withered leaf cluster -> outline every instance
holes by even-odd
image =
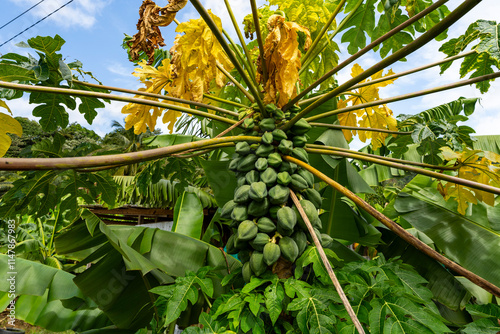
[[[138,60],[142,51],[147,54],[149,60],[148,64],[152,63],[154,59],[154,51],[161,46],[165,46],[164,40],[161,34],[159,27],[169,26],[175,18],[176,13],[180,10],[187,4],[188,0],[169,0],[169,4],[164,7],[159,7],[153,0],[144,0],[139,10],[140,17],[137,26],[138,31],[131,40],[127,42],[130,49],[129,53],[132,60]]]

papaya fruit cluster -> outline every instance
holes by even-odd
[[[284,160],[282,155],[290,155],[309,164],[308,155],[304,148],[308,138],[307,133],[311,126],[304,120],[300,120],[286,132],[279,128],[285,121],[294,117],[301,108],[295,107],[286,113],[272,105],[267,105],[266,110],[272,117],[264,118],[257,112],[251,109],[239,111],[242,118],[253,112],[253,117],[246,118],[243,124],[246,135],[261,136],[261,143],[237,142],[235,149],[236,153],[228,168],[236,173],[237,185],[233,199],[225,204],[221,211],[222,218],[231,219],[232,234],[228,240],[226,249],[229,254],[237,254],[243,265],[243,276],[247,282],[252,275],[259,276],[271,268],[281,257],[292,263],[303,253],[311,239],[306,225],[290,197],[290,188],[302,198],[301,203],[319,239],[326,248],[332,240],[329,235],[321,234],[321,220],[318,215],[322,200],[320,194],[313,188],[314,180],[313,174],[295,164]]]

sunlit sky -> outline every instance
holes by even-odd
[[[135,77],[131,75],[134,67],[127,59],[125,51],[120,47],[124,34],[135,35],[139,7],[142,0],[74,0],[60,10],[0,48],[1,55],[10,52],[25,53],[27,49],[20,49],[14,45],[37,35],[46,36],[59,35],[67,41],[61,52],[68,62],[79,59],[84,65],[84,69],[91,72],[106,85],[135,89],[142,87]],[[388,104],[395,114],[413,114],[456,99],[460,97],[481,97],[481,102],[467,124],[475,129],[478,135],[500,134],[500,81],[496,80],[487,94],[482,95],[473,87],[468,86],[407,101]],[[40,3],[34,8],[10,24],[0,29],[0,45],[6,41],[68,2],[68,0],[23,0],[1,0],[0,27],[35,4]],[[399,79],[395,83],[380,90],[382,98],[434,87],[460,80],[457,63],[443,75],[439,76],[439,69],[435,68]],[[463,33],[470,24],[478,19],[500,20],[500,0],[484,0],[449,30],[449,38],[456,37]],[[112,120],[122,121],[124,117],[120,112],[123,104],[113,103],[100,112],[91,126],[78,111],[70,111],[70,122],[78,122],[102,135],[110,131]],[[432,42],[408,58],[408,62],[400,62],[391,66],[394,72],[400,72],[445,58],[438,50],[440,43]],[[234,31],[222,0],[202,1],[204,5],[222,18],[225,29],[230,32]],[[30,114],[34,106],[28,104],[26,95],[21,99],[7,102],[15,115],[35,118]],[[243,18],[250,11],[250,2],[246,0],[229,0],[239,23]],[[180,22],[200,17],[191,5],[187,5],[177,16]],[[378,62],[378,57],[372,53],[359,58],[358,62],[364,69]],[[168,49],[173,45],[175,24],[162,30]],[[339,74],[340,83],[350,77],[350,67]],[[463,1],[459,0],[451,0],[446,4],[451,11]],[[341,46],[341,60],[349,56],[345,48]],[[167,4],[168,0],[156,0],[158,5],[163,6]],[[157,127],[167,133],[166,127],[159,122]],[[258,5],[263,4],[265,0],[259,0]]]

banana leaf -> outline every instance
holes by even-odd
[[[15,288],[18,298],[15,304],[16,319],[57,332],[67,330],[83,331],[100,328],[111,325],[111,321],[97,305],[84,295],[74,282],[75,275],[52,267],[20,258],[15,258],[15,265]],[[9,293],[9,282],[3,278],[0,282],[0,309],[5,309],[10,302]],[[13,270],[9,269],[8,256],[1,254],[0,259],[0,272],[7,274]]]
[[[497,260],[500,259],[500,232],[497,220],[499,207],[490,207],[482,203],[472,206],[465,217],[456,211],[457,204],[453,201],[446,202],[436,189],[436,182],[427,177],[417,175],[404,189],[395,201],[394,208],[398,216],[420,231],[425,233],[445,255],[465,268],[473,272],[494,284],[500,287],[500,267]]]
[[[228,266],[231,271],[241,267],[241,263],[232,257],[226,256],[219,249],[199,240],[177,233],[138,226],[107,226],[101,221],[95,229],[91,238],[88,228],[95,226],[96,216],[87,211],[82,217],[86,218],[76,222],[62,235],[56,239],[56,251],[60,254],[79,252],[87,248],[94,248],[100,244],[95,253],[80,262],[79,267],[91,263],[91,267],[79,275],[74,281],[86,297],[90,297],[118,328],[136,330],[149,324],[154,312],[153,297],[148,291],[157,285],[173,283],[175,277],[184,276],[187,270],[195,271],[204,266],[219,268],[220,275],[227,275]]]

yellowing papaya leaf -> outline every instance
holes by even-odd
[[[148,65],[145,61],[139,62],[140,68],[136,68],[133,75],[138,77],[139,79],[146,87],[138,90],[161,95],[162,89],[167,91],[171,89],[172,75],[172,67],[169,59],[165,59],[158,68]],[[130,129],[133,125],[134,129],[134,133],[139,134],[146,131],[148,126],[152,132],[156,125],[157,118],[161,115],[164,109],[162,108],[130,103],[123,108],[121,112],[128,115],[125,120],[125,128]],[[170,122],[168,129],[172,132],[175,121],[182,113],[172,110],[168,110],[165,114],[163,118],[164,123]],[[136,95],[135,98],[141,98],[153,101],[160,101],[156,98]]]
[[[11,138],[6,133],[16,134],[18,137],[22,136],[23,130],[21,125],[16,119],[9,115],[0,112],[0,157],[4,156],[9,148],[11,144]]]
[[[445,160],[452,161],[456,160],[454,164],[458,164],[458,177],[464,179],[488,185],[497,186],[500,184],[500,176],[499,155],[491,152],[484,152],[480,150],[474,150],[466,149],[462,152],[455,152],[449,148],[441,148]],[[478,200],[491,206],[495,205],[495,195],[487,192],[448,182],[445,186],[440,186],[440,191],[446,200],[453,197],[458,203],[458,212],[464,215],[469,203],[477,204]]]
[[[159,29],[160,26],[167,26],[175,19],[176,13],[180,10],[187,4],[188,0],[169,0],[169,4],[164,7],[157,6],[155,2],[151,0],[144,0],[139,10],[140,17],[137,26],[138,31],[128,43],[127,43],[131,50],[129,51],[131,59],[136,60],[139,58],[141,51],[147,53],[149,60],[149,64],[153,63],[154,59],[154,51],[161,46],[165,46],[164,40]]]
[[[375,128],[393,130],[397,130],[397,120],[394,118],[393,113],[385,104],[380,106],[372,107],[345,112],[338,115],[339,123],[346,126]],[[353,106],[373,101],[380,100],[379,89],[393,83],[396,79],[392,79],[356,89],[358,90],[345,93],[351,96],[345,100],[340,100],[338,104],[339,110],[348,106]],[[358,134],[359,139],[364,143],[370,138],[374,151],[384,145],[388,134],[377,132],[353,130],[343,130],[344,135],[349,142],[352,138],[352,136]],[[395,73],[390,69],[384,76],[382,71],[378,72],[371,77],[372,81]],[[355,64],[352,69],[352,76],[355,77],[364,71],[359,64]]]
[[[2,100],[0,100],[0,107],[2,107],[8,110],[11,115],[12,115],[12,112],[6,103]]]
[[[308,29],[294,22],[285,22],[285,17],[278,15],[272,15],[268,20],[267,25],[270,32],[265,40],[264,49],[264,59],[266,64],[268,75],[267,81],[264,82],[263,71],[261,64],[259,62],[257,80],[263,83],[265,93],[263,102],[267,104],[271,103],[276,104],[280,107],[284,106],[291,99],[296,96],[296,84],[299,78],[299,70],[301,66],[301,52],[299,46],[299,34],[305,37],[303,48],[306,51],[312,43]]]
[[[217,86],[221,87],[225,85],[226,81],[225,75],[217,67],[218,64],[229,71],[234,67],[214,35],[203,19],[201,18],[191,20],[182,23],[177,27],[176,32],[185,34],[176,36],[173,46],[170,51],[172,55],[172,82],[170,94],[176,97],[199,102],[203,101],[203,93],[207,92],[210,86],[210,83],[214,78]],[[209,9],[209,13],[219,29],[222,30],[222,24],[220,18],[213,14]]]

